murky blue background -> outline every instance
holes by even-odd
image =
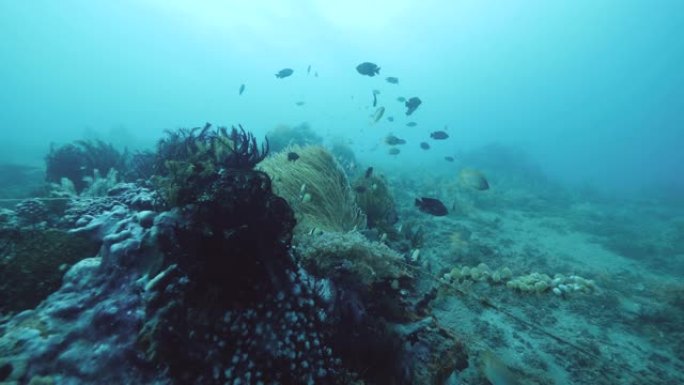
[[[588,183],[608,192],[680,196],[684,190],[684,1],[546,1],[362,1],[199,1],[124,0],[118,1],[0,1],[0,162],[40,163],[51,142],[63,143],[85,137],[97,137],[130,147],[150,145],[166,128],[203,125],[207,121],[222,125],[241,124],[261,136],[278,124],[308,123],[324,136],[348,141],[364,161],[406,168],[454,168],[442,156],[462,153],[492,142],[520,147],[553,178],[576,185]],[[389,159],[381,140],[391,131],[409,142],[398,159]],[[372,89],[380,90],[379,102],[396,121],[370,123]],[[430,152],[420,151],[418,143],[446,125],[451,140],[435,144]],[[419,96],[424,103],[409,120],[397,96]],[[381,66],[380,78],[359,76],[354,67],[365,60]],[[294,76],[276,80],[274,74],[283,67],[294,68]],[[399,85],[386,84],[384,76],[398,76]],[[419,122],[417,128],[404,127],[408,120]],[[237,91],[243,82],[247,88],[241,97]]]

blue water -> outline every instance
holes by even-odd
[[[0,128],[2,135],[0,162],[41,163],[49,142],[63,143],[85,137],[96,137],[134,148],[152,144],[164,129],[213,123],[225,125],[240,124],[261,136],[276,125],[306,122],[327,138],[348,141],[364,161],[393,167],[450,168],[442,156],[466,152],[496,141],[522,149],[554,179],[574,185],[590,185],[607,192],[679,197],[684,189],[682,144],[684,140],[684,5],[679,1],[520,1],[516,2],[448,1],[345,1],[203,1],[13,1],[0,0]],[[370,125],[372,89],[380,90],[379,102],[396,121]],[[397,160],[388,156],[381,139],[391,131],[409,142]],[[451,140],[435,144],[429,153],[417,148],[428,133],[447,126]],[[396,96],[419,96],[424,103],[409,120]],[[379,78],[359,76],[354,67],[365,60],[381,66]],[[290,78],[276,79],[274,73],[287,66],[296,70]],[[384,76],[398,76],[399,85],[385,83]],[[419,122],[417,128],[404,127],[408,120]],[[243,82],[247,88],[241,97],[237,92]]]

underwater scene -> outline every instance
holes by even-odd
[[[0,385],[102,384],[333,385],[629,385],[684,384],[684,23],[684,1],[588,0],[567,1],[383,0],[224,0],[0,1]]]

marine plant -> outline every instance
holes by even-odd
[[[144,151],[138,151],[132,154],[127,160],[123,179],[127,181],[146,181],[154,175],[155,169],[155,162],[157,158],[156,153],[152,151],[146,150]]]
[[[78,193],[87,187],[87,183],[84,178],[92,176],[96,169],[101,173],[106,174],[112,169],[122,169],[125,163],[125,156],[114,148],[111,144],[106,143],[99,140],[94,141],[80,140],[57,147],[53,144],[45,159],[46,163],[46,181],[53,183],[60,183],[62,178],[67,178],[72,181]]]
[[[314,229],[326,231],[349,231],[355,228],[364,228],[366,224],[365,216],[355,201],[355,196],[343,169],[331,154],[321,146],[308,146],[302,147],[294,145],[266,159],[259,165],[259,169],[264,171],[271,177],[276,194],[285,198],[294,211],[298,222],[295,231],[299,233],[308,232]],[[295,162],[288,159],[288,153],[295,153],[300,156]]]
[[[219,127],[213,130],[211,125],[207,123],[203,128],[182,129],[166,132],[166,137],[158,142],[156,160],[154,166],[155,177],[154,182],[162,198],[170,206],[180,206],[208,198],[200,196],[216,179],[219,172],[226,169],[239,170],[250,170],[268,154],[268,140],[259,148],[253,135],[247,132],[240,126],[229,130],[225,127]]]

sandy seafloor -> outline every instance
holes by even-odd
[[[606,196],[587,197],[582,194],[566,194],[556,199],[549,190],[539,195],[534,189],[494,187],[486,192],[465,191],[452,183],[432,191],[438,195],[454,197],[452,201],[445,201],[452,211],[447,217],[427,217],[408,206],[412,193],[440,184],[411,181],[405,178],[394,178],[393,184],[406,184],[397,200],[405,205],[400,216],[424,225],[426,237],[419,259],[436,281],[454,266],[474,266],[485,262],[492,270],[506,266],[516,275],[532,273],[576,275],[595,281],[597,289],[589,293],[575,293],[559,296],[548,290],[541,293],[524,293],[485,281],[459,280],[450,284],[433,304],[433,313],[439,323],[465,340],[471,351],[469,368],[452,380],[454,384],[482,384],[482,367],[477,352],[490,351],[511,369],[514,376],[524,384],[684,384],[684,211],[681,206],[657,201],[631,200],[614,201]],[[483,299],[494,306],[483,305]]]

